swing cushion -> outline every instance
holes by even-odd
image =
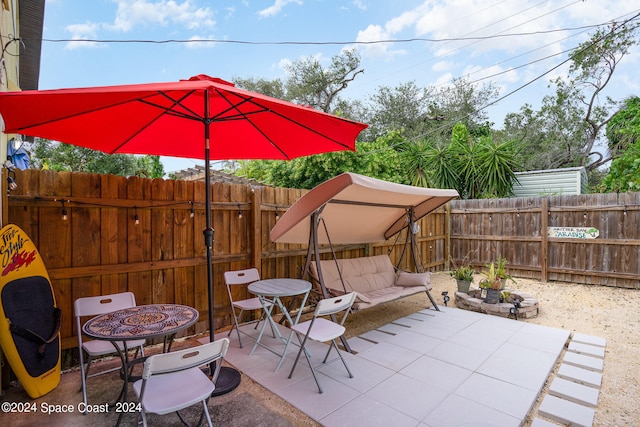
[[[377,256],[343,259],[337,260],[344,283],[344,287],[334,259],[320,261],[325,286],[331,295],[339,295],[351,292],[357,292],[357,299],[353,306],[354,309],[363,309],[383,303],[430,290],[430,273],[401,273],[402,279],[397,278],[395,268],[386,254]],[[315,262],[311,262],[311,269],[312,279],[319,283]],[[400,279],[400,283],[395,282]]]
[[[429,286],[430,282],[430,272],[418,273],[413,273],[401,271],[398,275],[396,281],[396,285],[405,287],[418,286]]]

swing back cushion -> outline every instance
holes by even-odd
[[[358,310],[371,307],[383,303],[430,290],[430,273],[410,273],[402,272],[397,275],[393,265],[387,255],[344,259],[337,260],[344,283],[344,287],[334,259],[320,261],[320,266],[325,285],[330,294],[334,296],[356,291],[357,297],[352,309]],[[319,284],[316,263],[311,261],[311,274],[314,281]]]

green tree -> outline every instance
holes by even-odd
[[[612,151],[623,151],[640,139],[640,97],[634,96],[625,100],[623,108],[614,115],[607,126],[606,133],[609,143],[609,149]]]
[[[355,152],[345,151],[335,152],[298,158],[288,161],[241,161],[235,174],[258,180],[266,184],[291,188],[302,188],[309,189],[344,172],[353,172],[376,178],[394,182],[408,183],[405,176],[402,172],[403,168],[399,153],[391,147],[402,142],[402,138],[398,132],[393,132],[373,142],[357,142]]]
[[[358,75],[365,72],[360,67],[360,57],[355,49],[341,51],[339,55],[332,57],[330,66],[324,69],[315,57],[308,57],[292,63],[286,67],[289,74],[285,84],[288,96],[292,101],[303,105],[307,105],[328,113],[335,112],[335,107],[339,100],[339,96]]]
[[[603,180],[602,185],[596,188],[603,192],[615,192],[640,191],[640,98],[632,97],[625,100],[625,107],[612,117],[607,127],[607,134],[611,150],[624,151],[612,163],[608,174]]]
[[[429,128],[429,124],[426,120],[430,95],[428,89],[420,88],[412,81],[392,87],[380,86],[375,93],[369,96],[368,102],[365,108],[366,122],[370,125],[365,134],[366,140],[374,140],[391,131],[402,131],[405,136],[409,138],[425,134]]]
[[[286,80],[277,79],[271,80],[233,77],[233,81],[240,87],[284,100],[307,106],[329,113],[337,114],[352,118],[348,113],[350,103],[342,99],[340,95],[357,76],[365,71],[360,68],[360,57],[356,50],[345,50],[332,58],[330,65],[325,68],[315,57],[306,57],[292,63],[285,67],[288,73]]]
[[[604,179],[600,188],[601,192],[615,192],[640,191],[640,140],[637,140],[631,144],[624,154],[620,156],[613,161],[608,174]]]
[[[505,120],[505,138],[524,141],[523,156],[527,170],[579,166],[585,166],[589,172],[604,165],[620,154],[614,149],[604,153],[597,148],[599,142],[603,142],[603,130],[613,117],[612,110],[617,108],[617,102],[605,96],[605,89],[612,78],[618,64],[629,52],[630,47],[637,43],[636,37],[639,24],[632,19],[620,24],[613,24],[608,27],[599,29],[585,42],[579,45],[571,55],[568,79],[557,78],[554,82],[556,89],[555,95],[544,97],[540,111],[535,112],[527,104],[517,113],[508,115]]]
[[[34,169],[50,169],[58,171],[74,171],[125,176],[137,176],[149,178],[161,178],[165,174],[158,156],[139,156],[119,154],[111,155],[98,151],[39,138],[37,138],[31,148],[31,158]]]
[[[269,80],[260,78],[246,78],[234,77],[233,81],[235,85],[244,89],[260,93],[264,95],[284,100],[290,101],[286,91],[284,82],[280,79]]]
[[[518,143],[513,140],[497,142],[490,136],[472,136],[464,124],[458,123],[453,127],[451,139],[446,143],[424,142],[409,144],[402,153],[408,174],[414,185],[456,189],[463,198],[471,198],[507,197],[511,195],[516,171],[519,166],[518,159]]]
[[[418,140],[445,141],[449,139],[453,126],[457,123],[463,123],[472,135],[488,134],[491,130],[485,110],[481,108],[497,96],[497,89],[492,85],[474,85],[463,79],[457,79],[450,86],[438,88],[434,87],[419,88],[413,81],[392,87],[382,86],[369,97],[362,116],[364,121],[371,125],[366,134],[368,139],[374,139],[392,130],[402,130],[408,140]]]

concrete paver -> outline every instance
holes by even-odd
[[[592,427],[595,414],[594,410],[585,406],[574,403],[548,394],[544,398],[538,410],[539,414],[543,416],[562,423],[577,427]]]
[[[552,383],[549,389],[549,393],[555,396],[580,404],[592,407],[596,407],[597,405],[599,394],[599,390],[595,388],[586,386],[561,378],[555,378]]]

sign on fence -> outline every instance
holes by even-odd
[[[599,230],[593,227],[547,227],[547,236],[550,237],[566,238],[587,239],[596,239],[599,235]]]

